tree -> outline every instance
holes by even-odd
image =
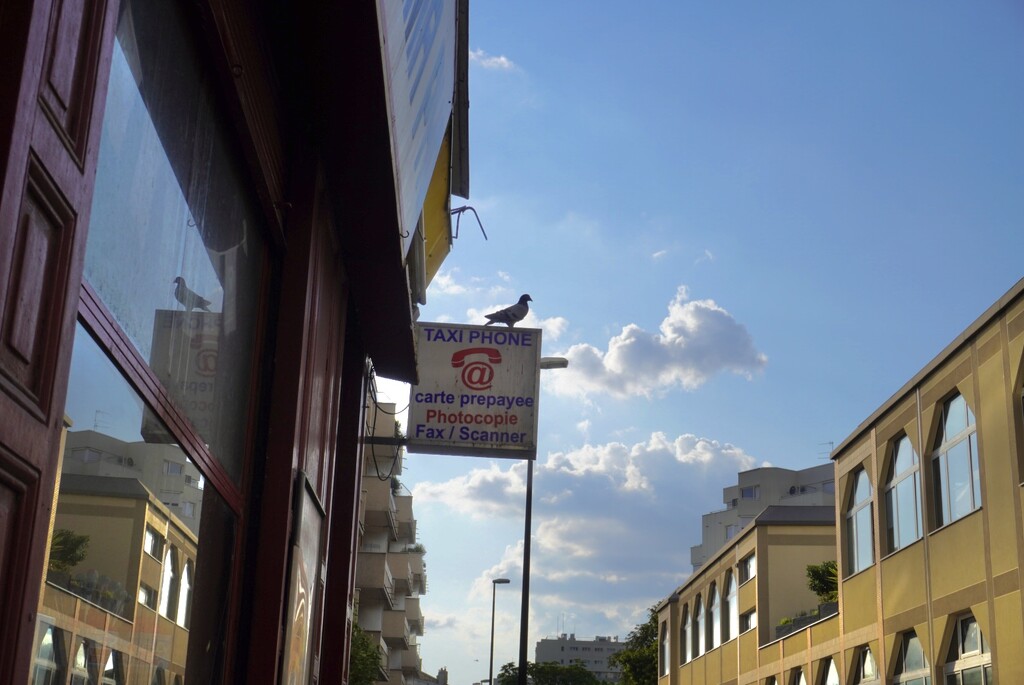
[[[609,663],[621,669],[623,685],[654,685],[657,680],[657,650],[658,628],[656,607],[649,607],[648,621],[638,625],[628,634],[625,644],[625,648],[609,658]]]
[[[380,678],[379,671],[381,660],[378,646],[374,645],[368,634],[357,625],[353,625],[352,631],[349,670],[349,685],[370,685]]]
[[[600,685],[597,677],[577,661],[569,665],[564,665],[553,662],[536,663],[527,662],[527,675],[533,681],[533,685]],[[511,662],[504,664],[496,677],[496,685],[517,685],[519,670],[517,664]]]
[[[811,564],[806,567],[807,582],[809,589],[817,595],[819,602],[824,603],[838,601],[838,584],[837,561],[824,561],[820,564]]]
[[[83,560],[88,552],[89,536],[76,534],[71,530],[62,528],[54,531],[51,546],[48,568],[50,572],[63,573],[68,572]]]

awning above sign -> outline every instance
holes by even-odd
[[[410,452],[531,459],[536,457],[539,370],[541,330],[521,328],[498,329],[491,327],[442,323],[418,322],[416,326],[419,384],[411,387],[407,447]]]

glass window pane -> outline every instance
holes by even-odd
[[[870,506],[865,506],[857,512],[855,516],[856,522],[855,528],[856,532],[856,548],[855,552],[857,565],[856,570],[862,570],[873,563],[872,511]]]
[[[960,394],[949,400],[946,405],[944,430],[946,442],[951,439],[966,429],[967,425],[967,410],[966,403]]]
[[[968,617],[961,620],[960,627],[960,633],[962,649],[962,654],[969,654],[973,652],[980,652],[981,645],[980,640],[980,634],[977,622],[973,617]]]
[[[897,542],[900,549],[920,538],[920,530],[918,500],[917,475],[913,473],[911,477],[906,478],[899,483],[894,490],[898,504],[897,516],[898,536]]]
[[[936,526],[940,526],[945,524],[950,521],[948,510],[949,493],[947,480],[947,476],[945,472],[945,455],[941,455],[933,459],[933,470],[932,479],[935,490],[934,498]]]
[[[131,0],[120,14],[113,56],[85,260],[85,276],[124,331],[236,482],[240,480],[264,249],[259,209],[246,189],[240,153],[229,144],[234,135],[217,107],[210,76],[202,66],[183,4],[167,0]],[[158,421],[148,416],[144,429],[150,442],[174,443]]]
[[[974,508],[981,506],[981,487],[980,464],[980,457],[977,444],[977,433],[972,433],[969,438],[969,443],[971,456],[972,478],[972,483],[974,499]]]
[[[968,441],[963,440],[951,447],[946,454],[949,479],[950,514],[951,520],[955,520],[973,511],[973,490],[971,482],[971,468]]]
[[[903,436],[896,446],[895,451],[893,472],[893,476],[901,474],[913,466],[916,461],[916,456],[914,452],[909,439],[907,436]]]
[[[826,672],[826,676],[824,681],[824,685],[840,685],[840,680],[834,661],[829,659],[828,667]]]
[[[966,669],[961,673],[961,681],[963,685],[983,685],[983,674],[982,667],[979,666],[974,668]]]
[[[874,680],[878,678],[876,666],[874,658],[870,648],[865,647],[861,657],[861,678],[864,680]]]
[[[904,671],[910,672],[922,669],[927,667],[921,643],[916,635],[908,635],[905,639],[905,656]]]
[[[145,439],[143,402],[81,325],[75,337],[65,412],[71,421],[59,475],[58,494],[40,615],[47,615],[53,624],[70,632],[80,625],[79,607],[90,603],[92,612],[103,615],[97,625],[106,627],[105,637],[73,653],[73,665],[85,659],[94,679],[104,664],[91,662],[115,647],[146,672],[141,682],[150,681],[149,663],[160,659],[182,674],[188,661],[190,682],[214,682],[219,680],[231,554],[234,546],[234,518],[215,489],[167,492],[176,486],[164,474],[164,462],[170,458],[184,465],[187,472],[198,474],[198,469],[179,446]],[[202,610],[190,613],[189,631],[175,623],[182,591],[187,592],[186,616],[192,596],[202,597]],[[142,553],[147,526],[168,542],[160,558]],[[160,500],[193,501],[197,516],[186,521]],[[96,448],[103,456],[99,461],[86,463],[68,457],[80,447]],[[188,569],[188,589],[182,584],[182,569]]]
[[[857,504],[869,500],[871,496],[871,489],[869,480],[866,471],[860,470],[855,478],[853,498],[853,504]]]

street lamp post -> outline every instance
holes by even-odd
[[[488,685],[493,685],[493,664],[495,621],[495,610],[496,588],[497,584],[507,584],[511,582],[508,578],[498,578],[492,580],[492,608],[490,646],[489,673]]]
[[[527,668],[528,636],[529,602],[530,572],[530,560],[532,529],[533,467],[534,459],[529,459],[527,468],[523,565],[522,598],[520,633],[520,641],[518,679],[518,685],[528,685]],[[561,357],[541,357],[539,365],[539,370],[558,369],[568,368],[568,359]]]

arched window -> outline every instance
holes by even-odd
[[[669,647],[667,622],[662,622],[660,627],[659,650],[659,656],[660,668],[659,672],[661,676],[667,676],[669,672]]]
[[[926,658],[921,644],[914,631],[908,631],[900,637],[894,672],[895,676],[893,680],[893,684],[921,685],[930,682],[930,666]]]
[[[694,603],[694,611],[691,623],[691,639],[693,647],[692,657],[696,658],[705,652],[705,632],[703,628],[703,611],[702,598],[698,595]]]
[[[680,622],[679,640],[680,656],[680,663],[684,664],[690,661],[691,657],[690,653],[689,628],[689,606],[684,604],[682,612],[682,618]]]
[[[920,509],[919,468],[919,460],[908,437],[904,434],[892,441],[892,455],[889,466],[885,492],[886,522],[886,548],[889,553],[907,546],[922,536]]]
[[[866,471],[862,467],[852,475],[853,485],[847,510],[847,568],[850,575],[869,567],[873,562],[872,493],[870,482]]]
[[[177,567],[177,549],[168,545],[164,556],[158,612],[170,620],[175,620],[178,602],[179,578]]]
[[[851,685],[863,685],[876,684],[880,682],[875,661],[869,646],[865,645],[857,650],[855,654],[854,675]]]
[[[739,614],[738,607],[737,586],[732,571],[727,571],[725,583],[725,597],[723,609],[723,641],[727,641],[736,637],[739,633]]]
[[[712,584],[708,602],[708,623],[707,627],[708,633],[708,648],[711,649],[717,648],[721,643],[721,609],[718,589],[716,584]]]
[[[935,446],[932,460],[936,526],[941,526],[954,521],[970,513],[981,506],[980,455],[978,450],[975,420],[973,413],[962,396],[957,394],[944,402],[941,423],[936,431]]]
[[[979,685],[989,685],[994,683],[991,662],[991,656],[988,644],[972,614],[964,614],[957,618],[955,627],[947,653],[947,659],[944,669],[947,683]]]
[[[839,675],[834,660],[830,657],[825,659],[825,663],[821,673],[821,685],[840,685]]]
[[[188,628],[190,624],[190,619],[192,600],[192,584],[193,564],[190,559],[185,564],[182,570],[177,606],[177,624],[184,628]]]

